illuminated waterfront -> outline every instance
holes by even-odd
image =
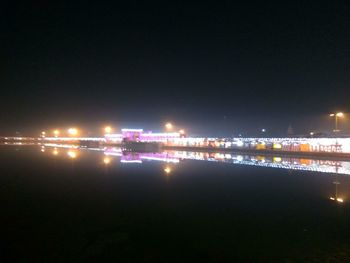
[[[70,145],[22,145],[1,146],[3,198],[1,202],[3,212],[0,221],[4,228],[2,240],[6,240],[6,253],[14,259],[29,259],[33,261],[82,261],[109,258],[117,260],[162,261],[175,251],[173,262],[185,257],[191,260],[200,259],[214,261],[223,256],[227,260],[254,261],[266,258],[277,261],[283,258],[298,261],[314,258],[344,258],[349,255],[349,251],[350,189],[349,162],[344,161],[289,158],[274,156],[253,156],[219,153],[169,151],[155,153],[126,152],[117,147],[97,148],[82,148]]]

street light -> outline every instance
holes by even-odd
[[[329,114],[330,117],[334,117],[335,121],[335,130],[334,128],[333,132],[339,132],[340,130],[338,128],[338,117],[340,117],[340,118],[344,116],[345,115],[341,112],[336,112],[338,113],[333,113]]]
[[[54,136],[57,137],[58,137],[58,136],[60,133],[60,131],[56,129],[56,130],[53,131]]]
[[[109,157],[104,157],[103,161],[105,165],[106,165],[110,164],[111,160]]]
[[[69,150],[67,153],[67,154],[71,159],[75,159],[77,156],[77,152],[72,150]]]
[[[165,124],[165,126],[167,130],[171,130],[173,127],[172,123],[169,122]]]
[[[112,128],[110,126],[106,126],[104,129],[105,133],[111,133],[112,132]]]
[[[78,134],[78,130],[75,128],[69,128],[68,130],[68,134],[74,136],[76,136]]]
[[[171,167],[167,166],[164,168],[164,172],[167,174],[170,174],[172,171]]]

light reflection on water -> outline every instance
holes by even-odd
[[[151,162],[161,164],[163,174],[168,177],[172,175],[179,165],[187,160],[203,162],[224,163],[228,165],[251,166],[266,168],[274,168],[285,169],[289,171],[306,171],[313,175],[324,174],[335,177],[332,183],[334,186],[334,194],[329,195],[328,199],[340,203],[346,202],[344,193],[340,193],[340,182],[339,177],[346,177],[350,175],[350,161],[342,160],[333,160],[313,159],[279,156],[248,155],[231,153],[207,152],[173,151],[167,150],[167,151],[151,153],[152,152],[135,152],[125,151],[118,147],[87,148],[76,145],[64,144],[44,144],[39,146],[39,151],[46,155],[69,159],[74,162],[79,162],[79,158],[87,152],[96,153],[92,160],[96,159],[96,163],[102,164],[106,168],[117,163],[122,163],[128,165],[133,165]],[[20,144],[21,148],[26,144]],[[31,143],[27,145],[33,146]]]
[[[31,146],[19,145],[1,147],[0,152],[3,162],[0,179],[8,196],[0,204],[7,209],[2,218],[8,226],[7,237],[12,237],[14,228],[19,230],[14,232],[21,237],[11,245],[21,244],[21,248],[33,244],[38,245],[43,240],[50,240],[47,233],[62,237],[60,244],[69,250],[84,247],[88,236],[95,241],[97,236],[107,235],[106,243],[113,239],[108,234],[115,229],[122,217],[121,229],[131,237],[128,244],[133,254],[138,254],[143,247],[148,251],[163,244],[169,244],[173,247],[188,248],[190,252],[198,250],[204,256],[208,251],[221,253],[222,248],[227,249],[226,257],[230,257],[230,251],[235,248],[238,256],[243,254],[241,262],[265,262],[259,258],[261,250],[269,258],[284,259],[286,254],[296,259],[290,262],[305,262],[302,251],[323,258],[319,253],[321,245],[332,253],[339,244],[350,252],[349,230],[350,208],[349,196],[350,192],[349,160],[318,160],[279,156],[252,156],[243,154],[170,151],[151,153],[126,152],[119,148],[82,148],[72,145],[50,145]],[[28,242],[24,239],[27,233],[22,234],[23,229],[34,229],[31,239],[35,238],[43,226],[40,240]],[[46,249],[47,254],[60,254],[54,249]],[[117,235],[113,249],[121,247]],[[203,242],[204,246],[198,249],[198,242]],[[45,250],[27,249],[33,251],[46,251]],[[97,240],[97,246],[104,243]],[[48,223],[43,224],[43,217]],[[86,251],[94,250],[87,247]]]
[[[40,151],[45,152],[45,148],[49,148],[53,155],[58,155],[59,151],[58,148],[66,149],[68,157],[74,159],[78,157],[78,151],[96,151],[101,153],[103,157],[103,162],[106,164],[110,163],[113,156],[117,158],[119,162],[126,163],[141,163],[145,161],[155,161],[167,163],[179,163],[184,160],[193,160],[213,162],[219,162],[231,164],[255,166],[293,170],[311,171],[315,172],[346,175],[350,175],[350,161],[338,160],[313,159],[290,157],[274,156],[252,155],[248,155],[228,153],[216,153],[181,151],[166,151],[154,153],[144,152],[146,153],[134,152],[128,152],[116,147],[94,148],[79,148],[78,146],[64,145],[54,145],[51,144],[42,146]],[[109,158],[103,156],[105,156],[111,157]]]
[[[338,175],[346,176],[350,175],[350,161],[336,160],[326,160],[299,158],[291,157],[252,155],[247,155],[228,153],[217,153],[180,151],[167,151],[154,153],[146,152],[127,152],[118,147],[90,148],[79,148],[78,146],[66,145],[47,144],[40,147],[42,152],[46,152],[46,147],[54,155],[59,155],[59,149],[66,152],[67,156],[71,159],[75,159],[79,157],[79,151],[92,151],[101,153],[102,162],[105,166],[109,166],[114,162],[120,162],[126,164],[141,164],[144,162],[151,161],[164,163],[163,171],[166,176],[170,176],[177,167],[174,166],[186,160],[191,160],[223,163],[237,165],[242,165],[273,168],[292,170],[307,171],[323,173],[337,176],[333,183],[335,188],[334,194],[328,198],[331,200],[340,203],[344,203],[344,198],[339,193],[339,183]]]

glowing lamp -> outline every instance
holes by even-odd
[[[75,128],[69,128],[68,130],[68,134],[74,136],[78,134],[78,130]]]
[[[172,170],[169,166],[168,166],[164,168],[164,171],[166,174],[170,174]]]
[[[56,130],[53,131],[54,136],[57,137],[59,135],[60,131],[56,129]]]
[[[172,123],[169,122],[165,124],[166,129],[171,130],[173,127]]]
[[[339,112],[335,114],[337,115],[335,116],[339,117],[343,117],[345,115],[341,112]]]
[[[105,133],[111,133],[112,132],[112,128],[110,126],[106,126],[104,129]]]
[[[110,164],[111,160],[109,157],[105,157],[103,160],[104,164],[107,164],[105,165]]]
[[[75,159],[77,157],[77,153],[74,151],[68,151],[67,154],[70,158]]]

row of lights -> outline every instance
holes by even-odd
[[[76,128],[72,127],[68,129],[67,130],[67,134],[71,136],[77,136],[79,134],[79,130]],[[57,129],[56,129],[52,131],[52,134],[56,137],[58,137],[61,133],[61,131]],[[110,133],[112,132],[112,128],[110,126],[107,126],[103,128],[105,133]],[[41,137],[45,137],[46,136],[46,132],[44,131],[41,132]]]
[[[76,128],[72,128],[74,127],[67,129],[67,134],[71,136],[76,136],[79,134],[79,130]],[[165,127],[167,131],[172,131],[174,127],[172,123],[169,122],[165,124]],[[110,134],[113,130],[111,126],[106,126],[104,127],[104,131],[106,134]],[[58,137],[61,133],[61,131],[57,129],[56,129],[52,132],[55,137]],[[46,132],[44,131],[41,132],[41,137],[45,137],[46,136]],[[182,129],[180,129],[179,132],[181,135],[185,134],[185,131]]]
[[[71,149],[67,151],[67,153],[68,157],[72,159],[76,159],[78,155],[77,151]],[[107,156],[106,155],[103,159],[103,163],[106,165],[109,165],[111,162],[111,158]],[[166,173],[164,174],[169,174],[171,173],[173,169],[168,165],[166,165],[163,170]],[[58,149],[56,148],[54,148],[52,152],[53,155],[57,156],[59,153]],[[45,147],[41,147],[41,152],[45,152]]]

